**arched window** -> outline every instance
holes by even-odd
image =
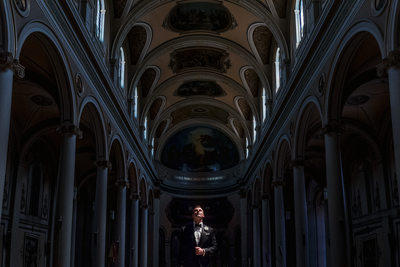
[[[295,10],[295,14],[296,34],[296,47],[298,46],[302,39],[304,35],[304,28],[305,24],[304,15],[304,7],[303,0],[297,0],[296,3]]]
[[[246,148],[246,160],[248,158],[249,154],[249,142],[247,137],[246,140],[246,146],[245,144]]]
[[[255,143],[257,136],[257,123],[256,118],[257,117],[253,116],[253,143]]]
[[[279,46],[276,50],[275,57],[275,92],[278,92],[279,88],[280,90],[281,82],[281,70],[280,66],[281,58],[280,50]]]
[[[147,128],[148,120],[146,116],[143,124],[143,138],[146,142],[147,138]]]
[[[155,147],[154,148],[155,144],[155,139],[153,136],[151,143],[151,156],[154,157]]]
[[[97,0],[96,5],[96,29],[96,35],[101,42],[104,40],[104,32],[105,18],[105,14],[106,12],[105,7],[104,0]]]
[[[134,90],[133,103],[133,108],[134,118],[137,119],[138,115],[138,90],[136,86]]]
[[[265,121],[267,114],[267,99],[266,90],[267,89],[263,88],[262,93],[262,118],[263,122]]]
[[[125,86],[125,53],[123,47],[121,47],[120,50],[119,60],[118,73],[119,84],[121,89],[123,89]]]

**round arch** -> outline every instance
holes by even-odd
[[[78,122],[81,123],[82,121],[82,116],[87,113],[90,119],[90,122],[92,125],[91,129],[98,134],[96,134],[96,150],[97,160],[108,160],[108,152],[107,154],[108,149],[106,135],[105,125],[100,106],[96,100],[92,97],[86,97],[82,102],[79,114],[79,118]]]
[[[34,35],[38,37],[47,51],[55,70],[56,78],[60,100],[61,117],[61,121],[68,121],[77,126],[77,119],[76,102],[74,88],[74,84],[70,69],[66,66],[70,66],[66,54],[65,48],[61,45],[62,43],[60,39],[56,35],[48,26],[38,21],[33,21],[25,25],[18,36],[17,50],[15,58],[19,59],[24,44],[29,37]]]

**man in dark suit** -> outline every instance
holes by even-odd
[[[202,208],[200,205],[196,205],[193,210],[192,214],[193,222],[183,227],[181,235],[180,254],[181,266],[186,267],[210,267],[210,258],[216,253],[217,247],[217,243],[215,233],[212,227],[204,225],[203,220],[205,216]]]

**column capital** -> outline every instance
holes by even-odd
[[[25,67],[24,67],[20,64],[18,60],[14,59],[12,53],[8,52],[0,52],[0,70],[3,70],[10,69],[14,72],[17,77],[22,79],[25,75]]]
[[[144,209],[148,209],[149,207],[147,203],[143,204],[142,205],[141,203],[140,208]]]
[[[394,50],[390,52],[389,52],[388,56],[383,59],[381,63],[377,66],[377,73],[380,77],[386,74],[387,70],[393,67],[398,68],[400,68],[400,50]]]
[[[129,183],[128,179],[125,178],[121,178],[119,179],[115,182],[116,187],[117,186],[129,188]]]
[[[155,189],[153,190],[154,196],[155,199],[159,199],[161,195],[162,194],[160,189]]]
[[[59,126],[58,126],[56,130],[59,134],[68,134],[75,135],[80,139],[82,139],[82,131],[76,125],[72,124],[63,124]]]
[[[273,187],[281,187],[285,186],[285,183],[283,179],[281,178],[277,178],[273,180],[271,184],[272,184]]]
[[[323,135],[331,133],[339,133],[343,132],[344,129],[342,124],[340,122],[336,121],[332,121],[325,125],[326,126],[322,129],[322,133]]]
[[[270,200],[270,195],[271,194],[266,193],[262,194],[262,200]]]
[[[291,166],[294,167],[299,167],[304,166],[304,160],[301,158],[297,158],[291,161]]]
[[[98,167],[107,168],[111,170],[112,168],[112,163],[110,161],[104,160],[98,160],[100,161],[96,161],[95,164]]]
[[[131,193],[129,196],[130,199],[133,200],[139,200],[140,197],[138,193],[137,195],[136,191],[135,193]]]
[[[239,194],[241,199],[242,198],[246,198],[247,197],[247,193],[245,189],[240,189]]]

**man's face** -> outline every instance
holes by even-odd
[[[203,219],[205,217],[203,209],[199,206],[196,206],[193,210],[192,217],[193,219],[197,218],[199,219]]]

